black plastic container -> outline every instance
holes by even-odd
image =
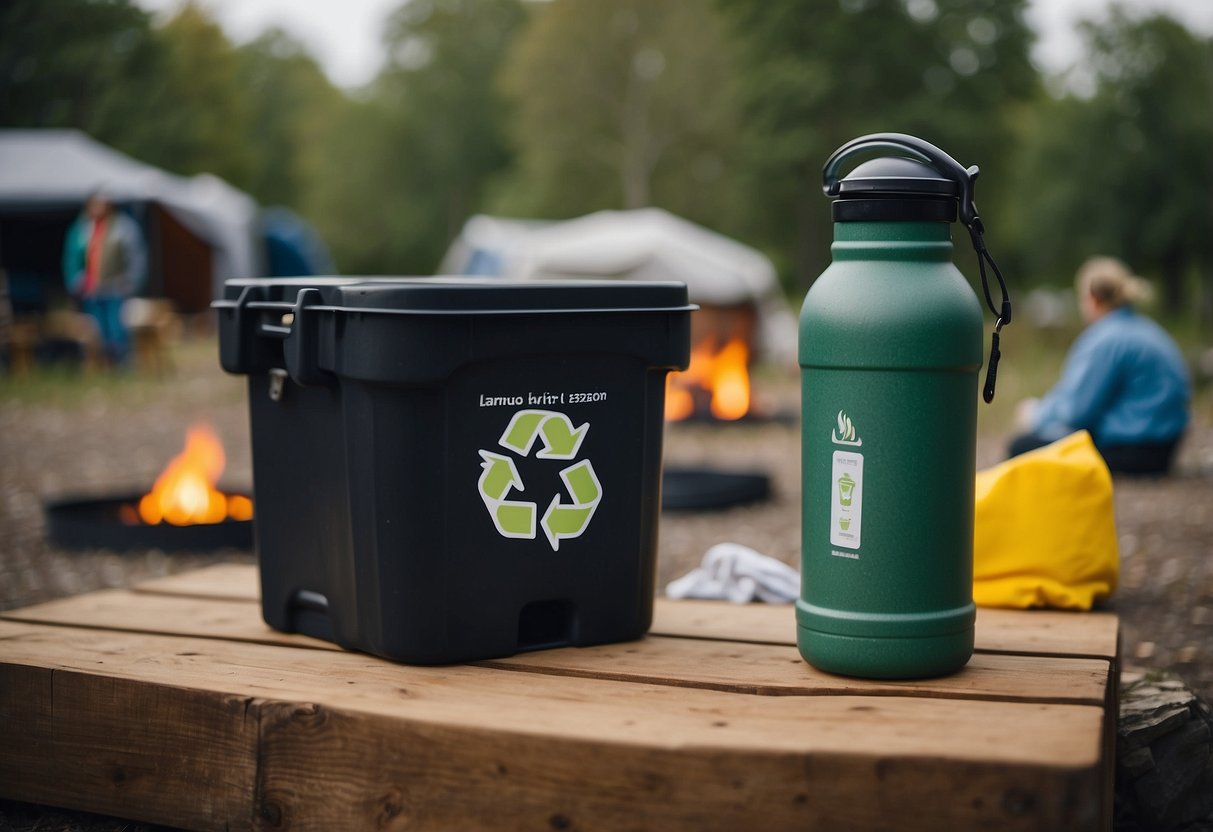
[[[651,622],[658,520],[665,376],[688,363],[690,307],[684,284],[592,281],[522,282],[460,278],[301,278],[228,280],[218,308],[222,367],[248,377],[263,615],[270,625],[409,663],[444,663],[510,655],[523,650],[629,640],[645,634]]]

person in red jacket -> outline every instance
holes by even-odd
[[[84,311],[95,318],[108,358],[116,365],[124,364],[129,351],[129,338],[121,316],[122,303],[143,288],[146,270],[146,246],[138,224],[100,192],[90,197],[82,213],[69,230],[64,246],[63,265],[65,284],[70,294],[79,300]]]

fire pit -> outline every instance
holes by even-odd
[[[251,549],[253,544],[253,524],[251,520],[225,520],[220,522],[177,526],[165,523],[153,525],[131,518],[142,495],[125,495],[97,498],[69,498],[48,503],[45,508],[48,536],[56,546],[67,549],[103,548],[115,551],[158,549],[165,551],[198,551],[225,548]],[[248,499],[245,495],[226,494],[226,496]]]
[[[49,539],[58,546],[71,549],[100,548],[122,551],[156,548],[166,551],[193,551],[226,548],[253,548],[252,500],[248,495],[221,491],[214,486],[226,463],[222,446],[209,428],[199,425],[189,429],[185,449],[169,463],[148,493],[64,498],[47,504],[45,510]]]
[[[700,339],[693,347],[689,366],[686,371],[671,374],[667,377],[666,418],[670,421],[693,419],[733,421],[746,417],[750,410],[749,350],[743,338],[735,336],[721,344],[713,337]]]
[[[755,471],[726,471],[707,468],[690,468],[667,466],[663,472],[662,485],[662,509],[668,511],[714,510],[764,501],[770,497],[770,479],[767,474]]]
[[[670,373],[667,377],[665,400],[665,420],[671,423],[685,422],[724,425],[736,422],[795,422],[795,416],[784,413],[773,413],[755,403],[752,397],[751,368],[755,347],[757,322],[755,309],[749,305],[723,307],[705,305],[692,317],[692,346],[689,365],[685,371]]]
[[[703,306],[693,319],[691,356],[687,370],[667,376],[665,415],[668,423],[726,425],[742,422],[787,421],[754,409],[751,394],[750,360],[757,322],[752,305],[728,307]],[[667,465],[663,472],[662,509],[669,511],[716,510],[763,501],[770,497],[770,477],[764,472]]]

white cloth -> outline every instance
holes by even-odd
[[[666,585],[666,595],[671,598],[725,599],[735,603],[746,603],[756,600],[769,603],[790,603],[799,596],[800,577],[797,571],[784,563],[740,544],[726,542],[711,547],[704,555],[701,566]]]

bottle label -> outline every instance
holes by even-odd
[[[831,498],[831,518],[830,541],[833,546],[859,550],[861,543],[863,467],[863,455],[859,453],[837,450],[833,454]]]

